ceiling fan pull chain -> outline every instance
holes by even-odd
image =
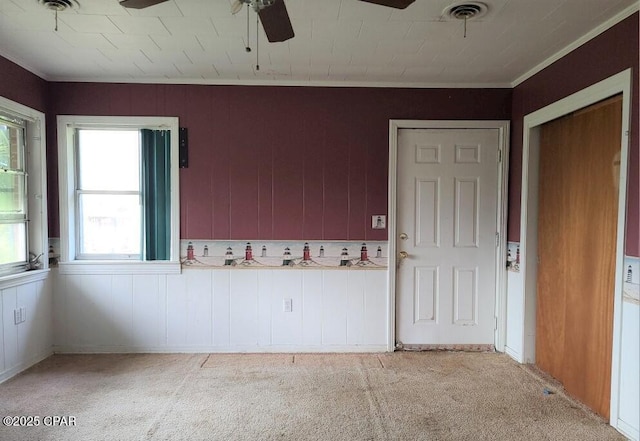
[[[250,6],[251,5],[247,4],[247,36],[246,45],[245,49],[247,53],[251,52],[251,49],[249,45],[250,43],[250,34],[249,30],[250,26]]]
[[[259,16],[256,12],[256,71],[260,71],[259,58]]]
[[[467,18],[468,18],[466,14],[464,17],[464,37],[462,38],[466,38],[467,34]]]
[[[58,29],[58,11],[56,8],[55,13],[55,30],[57,33]]]

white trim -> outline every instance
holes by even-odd
[[[53,352],[69,354],[80,353],[84,354],[91,353],[99,354],[104,353],[378,353],[386,351],[386,345],[334,345],[305,346],[291,345],[257,346],[253,345],[229,346],[174,346],[170,345],[164,346],[115,346],[111,345],[99,346],[89,346],[64,345],[53,347]]]
[[[223,86],[230,85],[253,86],[313,87],[350,88],[404,88],[427,89],[439,89],[448,88],[455,89],[462,88],[511,89],[511,82],[475,83],[443,83],[439,82],[375,81],[370,82],[364,81],[318,80],[290,80],[274,79],[270,80],[258,79],[253,80],[249,79],[181,79],[160,77],[156,78],[140,78],[119,77],[104,79],[98,83],[115,84],[121,83],[138,84],[196,85],[208,85]],[[52,82],[65,82],[96,83],[96,78],[73,77],[47,79]]]
[[[39,281],[44,280],[48,277],[49,269],[43,269],[39,270],[27,271],[23,272],[0,277],[0,290],[27,284]]]
[[[31,358],[27,361],[19,364],[1,373],[0,374],[0,383],[2,383],[17,375],[22,372],[49,357],[54,353],[52,349],[47,349],[47,350]]]
[[[25,105],[0,96],[0,106],[10,110],[11,112],[19,114],[24,119],[31,121],[35,121],[41,118],[44,118],[44,113],[26,106]]]
[[[618,425],[617,430],[625,436],[631,440],[640,440],[640,431],[625,422],[621,420],[618,420]]]
[[[171,246],[169,261],[137,262],[145,273],[157,273],[149,268],[156,265],[157,269],[166,268],[173,274],[175,263],[179,266],[180,254],[180,244],[179,169],[179,121],[177,117],[140,117],[118,116],[92,116],[58,115],[57,119],[58,135],[60,227],[60,246],[61,262],[73,262],[76,258],[75,229],[74,218],[69,214],[75,205],[74,191],[75,185],[73,142],[71,138],[74,128],[85,126],[95,127],[99,126],[125,128],[145,128],[170,130],[171,144]],[[129,266],[119,268],[120,262],[116,262],[114,268],[125,273],[129,273]],[[78,272],[85,273],[79,266]],[[165,263],[173,263],[173,266]],[[106,267],[98,267],[106,270]]]
[[[84,261],[75,260],[77,261],[59,262],[59,274],[65,275],[80,274],[106,274],[110,275],[137,274],[181,274],[181,266],[180,262],[166,261],[92,261],[82,260]]]
[[[48,268],[48,228],[47,185],[46,134],[46,119],[44,113],[0,96],[0,110],[4,110],[25,120],[26,124],[26,151],[25,158],[28,176],[27,180],[28,226],[28,235],[29,251],[38,254],[42,254],[40,266],[44,269]],[[0,280],[5,280],[4,275]]]
[[[505,348],[504,352],[511,357],[511,358],[520,363],[524,363],[524,361],[522,358],[522,354],[514,350],[507,346],[505,346]]]
[[[499,167],[498,184],[499,188],[498,201],[498,210],[496,222],[499,236],[499,243],[497,251],[496,276],[496,284],[497,288],[496,299],[496,328],[494,344],[497,351],[504,352],[506,348],[507,318],[507,271],[506,267],[508,247],[507,235],[509,184],[510,142],[510,122],[504,122],[500,130],[501,167]]]
[[[612,426],[618,428],[618,411],[620,391],[620,373],[622,318],[622,282],[624,278],[624,247],[628,158],[631,103],[631,92],[632,70],[628,69],[525,116],[523,127],[523,158],[521,225],[521,271],[524,282],[523,347],[524,362],[532,364],[535,360],[535,335],[537,259],[537,205],[539,126],[543,124],[612,96],[623,93],[620,180],[618,202],[618,213],[614,299],[613,336],[610,421]]]
[[[500,149],[502,153],[502,167],[498,167],[498,202],[496,216],[496,223],[500,239],[496,254],[496,298],[495,313],[498,325],[494,338],[495,349],[504,353],[506,340],[506,282],[507,274],[505,265],[507,248],[507,222],[509,143],[510,122],[501,120],[494,121],[408,120],[390,120],[389,133],[389,220],[388,227],[389,255],[388,288],[387,351],[395,350],[396,284],[396,253],[397,195],[397,155],[398,145],[397,140],[398,130],[402,128],[483,129],[498,129],[500,133]]]
[[[574,50],[608,30],[633,14],[639,10],[640,3],[636,3],[628,7],[568,45],[514,80],[510,85],[511,89],[517,86],[568,54]]]

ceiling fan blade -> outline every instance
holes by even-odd
[[[263,9],[258,12],[259,17],[261,21],[269,42],[282,42],[294,37],[294,32],[285,4],[283,0],[275,0],[274,4]]]
[[[238,13],[243,8],[244,4],[242,1],[238,0],[234,0],[231,6],[231,11],[232,15],[234,15]]]
[[[416,0],[359,0],[361,1],[380,5],[394,8],[399,9],[405,9],[410,5]]]
[[[120,5],[126,8],[137,9],[141,9],[156,5],[164,2],[169,0],[121,0]]]

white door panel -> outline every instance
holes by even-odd
[[[397,246],[399,252],[406,252],[408,257],[400,260],[397,276],[397,340],[404,344],[436,345],[449,344],[493,344],[496,283],[496,252],[499,134],[499,129],[400,129],[398,133]]]

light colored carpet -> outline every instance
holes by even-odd
[[[399,440],[624,440],[621,436],[601,419],[568,398],[552,383],[501,354],[436,352],[424,353],[401,352],[392,354],[147,354],[125,355],[55,355],[0,386],[0,415],[75,416],[76,427],[0,427],[0,440]],[[556,392],[548,395],[543,393],[545,386]]]

